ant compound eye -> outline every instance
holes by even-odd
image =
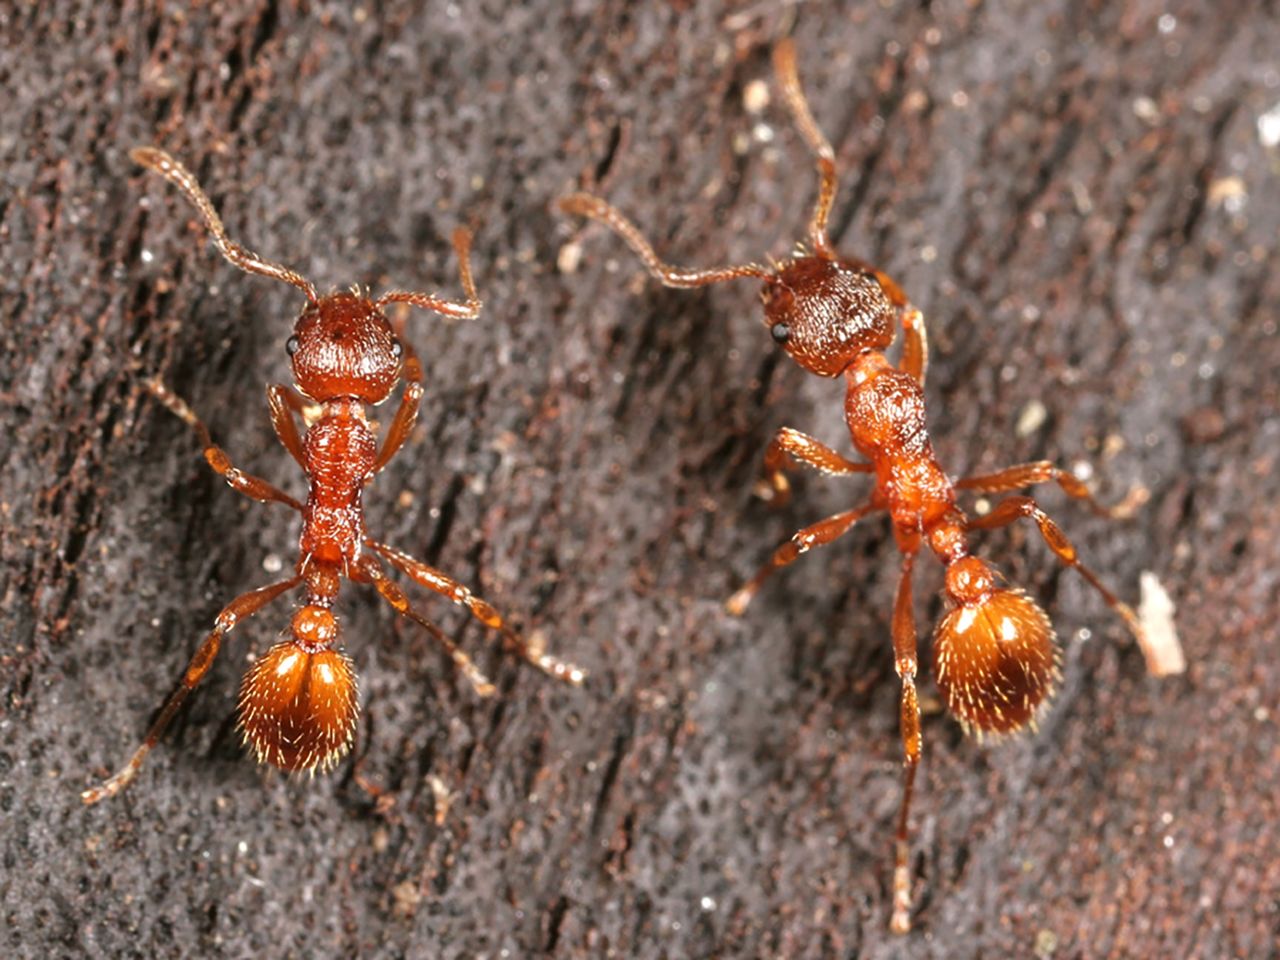
[[[289,356],[292,356],[296,354],[300,347],[300,342],[298,337],[295,335],[289,338],[286,343],[286,350]]]
[[[403,355],[403,344],[397,339],[392,341],[391,350],[394,357],[399,358]]]
[[[772,325],[770,329],[770,334],[773,340],[779,344],[784,344],[788,341],[790,334],[790,329],[788,324],[780,322]]]

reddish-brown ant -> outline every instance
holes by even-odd
[[[654,277],[669,287],[690,288],[742,278],[761,280],[765,322],[773,338],[803,369],[824,377],[845,377],[845,414],[854,447],[868,462],[855,462],[795,429],[781,428],[765,453],[766,482],[774,500],[784,500],[790,492],[784,472],[792,458],[829,476],[874,475],[875,487],[867,501],[796,532],[726,604],[729,613],[740,616],[767,577],[811,549],[835,541],[867,516],[887,511],[902,562],[891,628],[896,671],[901,681],[901,731],[904,753],[904,787],[897,827],[891,928],[899,933],[910,929],[909,809],[922,746],[917,691],[917,637],[913,614],[911,578],[917,553],[927,545],[946,567],[944,594],[950,609],[935,629],[934,676],[949,709],[968,732],[1004,735],[1033,724],[1059,679],[1059,654],[1050,620],[1023,591],[1002,586],[993,567],[969,553],[968,533],[1004,526],[1024,517],[1034,521],[1048,546],[1062,562],[1077,569],[1142,642],[1142,630],[1135,615],[1081,563],[1071,542],[1030,496],[1004,498],[984,516],[970,518],[956,504],[956,492],[999,493],[1051,481],[1106,516],[1128,513],[1132,501],[1110,511],[1098,505],[1080,480],[1048,462],[1025,463],[993,473],[952,480],[937,462],[926,429],[924,395],[927,351],[924,318],[888,276],[864,262],[838,255],[827,237],[827,222],[838,184],[833,151],[813,119],[799,83],[792,42],[784,41],[775,49],[774,70],[800,133],[816,157],[821,186],[806,237],[811,248],[769,269],[755,263],[709,269],[681,268],[663,262],[635,225],[601,198],[580,192],[561,199],[561,210],[598,220],[620,234]],[[905,342],[898,367],[884,356],[901,324]]]
[[[454,600],[536,667],[559,679],[579,684],[585,672],[530,645],[512,630],[493,606],[447,575],[366,533],[361,491],[400,449],[414,426],[424,388],[422,367],[411,347],[390,324],[382,309],[396,303],[421,307],[451,318],[478,318],[481,309],[470,271],[470,233],[459,227],[452,239],[467,300],[459,303],[420,293],[396,291],[371,299],[357,289],[318,296],[313,284],[288,268],[267,261],[231,241],[215,209],[191,173],[161,149],[138,148],[130,156],[177,186],[197,209],[221,254],[239,269],[281,280],[302,290],[307,300],[287,343],[297,390],[274,384],[266,391],[277,438],[307,474],[310,489],[305,505],[266,481],[238,469],[187,405],[156,379],[146,385],[158,400],[197,431],[207,462],[232,488],[258,501],[283,503],[303,515],[299,557],[292,577],[238,596],[223,609],[139,747],[119,772],[81,795],[85,803],[95,803],[120,791],[130,782],[184,700],[207,673],[227,632],[276,598],[304,586],[307,602],[292,617],[290,638],[274,646],[248,669],[239,692],[239,719],[244,738],[261,760],[290,771],[329,769],[350,749],[358,711],[356,678],[352,662],[337,646],[340,632],[332,607],[344,578],[371,584],[399,614],[419,623],[446,650],[480,696],[492,696],[495,688],[467,655],[411,605],[404,591],[385,575],[383,560],[426,588]],[[364,408],[386,401],[402,377],[408,382],[385,439],[379,448]],[[304,417],[305,433],[298,432],[297,416]]]

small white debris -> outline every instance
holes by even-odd
[[[1174,623],[1175,606],[1153,571],[1143,571],[1140,577],[1141,600],[1139,604],[1138,615],[1145,636],[1144,650],[1149,672],[1154,676],[1160,677],[1181,674],[1186,670],[1186,661]]]
[[[434,809],[434,822],[437,827],[442,827],[446,821],[452,805],[457,795],[451,791],[442,779],[434,774],[427,776],[427,781],[432,793]]]
[[[1160,111],[1155,101],[1146,95],[1135,98],[1132,104],[1133,113],[1141,120],[1154,126],[1160,119]]]
[[[768,83],[760,79],[756,79],[746,84],[743,93],[743,106],[747,113],[754,115],[760,114],[768,107],[771,98]]]
[[[1280,146],[1280,101],[1269,110],[1258,117],[1257,124],[1258,136],[1263,146],[1272,149]]]
[[[561,246],[557,259],[557,267],[562,274],[574,274],[581,264],[583,249],[581,244],[575,240]]]
[[[1229,176],[1216,179],[1211,182],[1207,191],[1207,199],[1211,208],[1225,207],[1231,213],[1239,212],[1243,207],[1247,198],[1247,191],[1243,179],[1238,176]]]
[[[1038,400],[1031,400],[1020,412],[1015,428],[1018,437],[1026,437],[1036,432],[1046,421],[1048,411],[1044,404]]]

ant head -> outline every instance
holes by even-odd
[[[320,298],[306,307],[296,323],[294,333],[287,344],[298,389],[316,402],[350,396],[366,404],[377,404],[386,399],[400,377],[403,348],[377,303],[354,292],[340,292]]]
[[[239,704],[240,725],[246,745],[252,746],[260,762],[268,762],[287,770],[328,770],[350,749],[358,714],[357,683],[352,661],[340,651],[326,648],[338,638],[338,625],[330,610],[312,604],[296,611],[292,624],[293,638],[275,645],[254,663],[242,681]]]
[[[816,256],[804,256],[789,262],[767,279],[761,294],[766,322],[774,339],[806,370],[823,376],[836,377],[860,354],[868,350],[883,350],[891,344],[895,333],[895,314],[892,306],[874,275],[843,261]]]
[[[1034,721],[1037,712],[1054,691],[1059,675],[1059,654],[1050,620],[1037,604],[1020,591],[994,588],[994,574],[984,562],[971,556],[954,561],[947,569],[945,594],[956,606],[937,625],[934,647],[934,677],[951,713],[969,731],[996,735],[1016,732]]]

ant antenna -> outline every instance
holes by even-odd
[[[482,302],[478,297],[471,270],[470,255],[472,235],[465,227],[457,227],[452,236],[452,241],[459,264],[460,280],[467,297],[465,302],[450,301],[421,293],[406,291],[391,291],[379,297],[374,303],[380,308],[390,303],[404,303],[430,310],[447,317],[462,319],[476,319],[480,314]]]
[[[200,214],[218,249],[227,260],[242,270],[284,281],[302,290],[313,306],[318,302],[316,291],[312,283],[297,273],[283,266],[266,260],[232,241],[208,196],[202,190],[195,176],[185,167],[165,151],[152,147],[138,147],[130,151],[130,157],[137,163],[157,173],[179,188]]]
[[[817,158],[817,167],[820,178],[819,194],[808,230],[808,237],[816,254],[827,260],[834,259],[836,254],[827,236],[827,223],[838,186],[833,149],[814,119],[801,87],[796,67],[794,42],[787,37],[775,47],[773,61],[776,75],[799,132]]]
[[[561,198],[556,204],[563,212],[589,217],[607,225],[620,235],[642,261],[652,276],[668,287],[693,288],[744,277],[753,277],[763,280],[770,280],[774,275],[756,263],[707,269],[675,267],[660,260],[649,243],[634,224],[610,204],[593,195],[579,192]]]

